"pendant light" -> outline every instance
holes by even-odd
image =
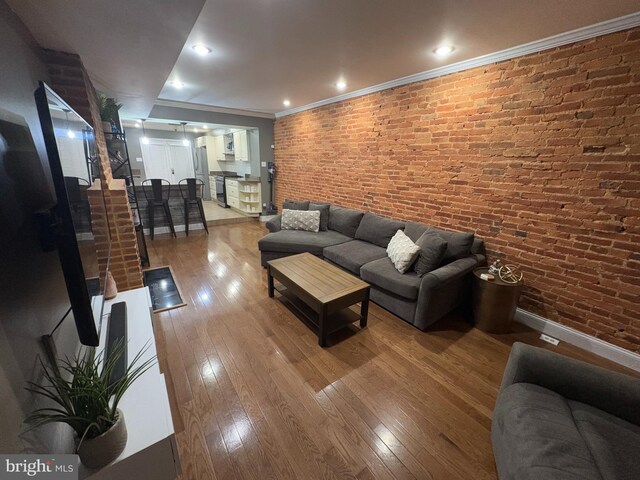
[[[186,136],[186,126],[187,122],[180,122],[182,126],[183,130],[183,138],[182,142],[184,146],[188,146],[189,145],[189,141]]]
[[[145,126],[144,127],[146,119],[141,119],[142,125],[143,135],[141,139],[141,142],[146,145],[149,144],[149,140],[146,135]]]

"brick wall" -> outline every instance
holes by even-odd
[[[490,260],[496,256],[523,267],[526,283],[520,307],[633,351],[640,352],[640,32],[638,28],[336,103],[278,119],[275,126],[276,194],[278,205],[286,198],[309,198],[453,229],[472,231],[486,240]]]
[[[143,287],[138,247],[132,213],[123,180],[113,180],[107,148],[103,131],[94,87],[78,55],[48,50],[44,50],[52,88],[79,114],[94,128],[98,153],[101,165],[101,182],[95,182],[89,192],[89,200],[92,211],[104,208],[97,189],[102,188],[106,203],[106,212],[111,242],[110,247],[109,268],[120,291]],[[106,267],[109,248],[107,232],[104,225],[94,223],[93,228],[96,241],[100,273]],[[100,214],[92,218],[103,218]]]

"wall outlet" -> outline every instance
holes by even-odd
[[[143,162],[143,158],[141,157],[136,157],[136,161],[141,163]]]
[[[539,338],[542,340],[555,346],[557,346],[560,342],[559,340],[553,337],[549,336],[545,334],[541,334]]]
[[[265,208],[268,206],[266,205],[268,204],[264,203],[261,205]]]

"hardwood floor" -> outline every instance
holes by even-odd
[[[520,340],[609,366],[614,365],[565,344],[555,347],[537,340],[538,334],[517,324],[509,335],[490,335],[475,329],[455,315],[441,321],[426,333],[418,330],[374,304],[370,305],[368,327],[360,332],[356,327],[334,334],[329,348],[319,348],[316,335],[281,300],[267,298],[266,271],[260,267],[257,240],[267,232],[259,222],[213,226],[208,237],[201,230],[175,239],[163,234],[148,242],[152,266],[170,264],[188,306],[155,315],[160,367],[165,371],[184,479],[437,479],[495,479],[496,475],[490,441],[491,413],[512,342]]]

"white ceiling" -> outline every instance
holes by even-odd
[[[290,99],[292,108],[427,70],[494,52],[638,11],[638,0],[399,0],[206,0],[201,11],[202,0],[182,0],[174,2],[112,0],[108,2],[80,0],[7,0],[43,46],[79,53],[95,82],[125,103],[124,116],[139,117],[147,116],[154,100],[187,102],[195,104],[272,113],[284,110],[283,99]],[[436,57],[432,50],[442,44],[455,45],[455,52],[445,59]],[[197,55],[190,48],[197,43],[207,44],[214,52],[204,58]],[[346,90],[338,92],[334,84],[341,77],[347,82]],[[172,80],[179,80],[186,85],[179,90],[167,84]]]
[[[155,1],[143,0],[5,0],[22,20],[40,45],[47,48],[79,54],[97,89],[117,98],[125,105],[123,113],[135,117],[142,117],[148,115],[177,59],[180,52],[206,0]]]

